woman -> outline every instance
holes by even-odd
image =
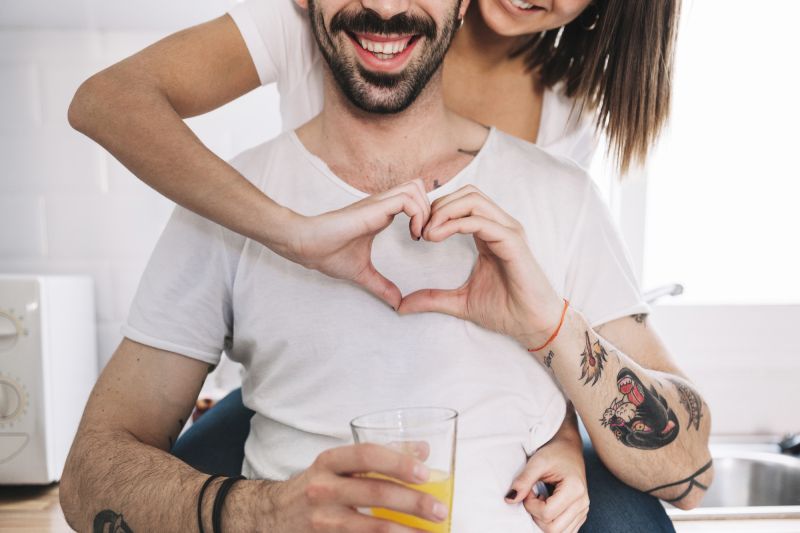
[[[321,65],[309,51],[310,35],[284,34],[284,22],[297,14],[291,0],[247,0],[228,15],[171,36],[92,77],[79,90],[70,109],[70,123],[100,143],[144,181],[178,203],[259,242],[287,258],[330,275],[353,280],[397,308],[400,295],[387,290],[386,281],[375,271],[371,276],[353,277],[337,269],[348,253],[314,240],[315,227],[337,221],[337,212],[304,218],[277,205],[201,144],[180,119],[207,112],[265,83],[278,82],[285,130],[303,124],[319,111],[321,104]],[[586,166],[595,148],[595,125],[604,132],[621,171],[643,162],[668,113],[672,50],[679,1],[642,2],[571,0],[526,1],[518,0],[474,0],[445,60],[444,85],[447,104],[460,114],[536,143]],[[571,531],[580,527],[588,508],[575,422],[567,422],[550,443],[534,454],[514,486],[542,478],[556,485],[556,492],[545,504],[526,494],[509,495],[509,501],[522,501],[544,531]],[[624,524],[605,516],[598,483],[615,483],[614,477],[605,473],[589,483],[594,504],[587,527],[594,530],[637,529],[631,518],[645,500],[656,515],[638,511],[650,531],[669,526],[657,500],[630,494],[631,512],[620,510],[624,485],[615,486],[613,515],[625,517]],[[176,445],[176,453],[195,448],[205,426],[211,425],[210,435],[222,433],[235,437],[226,450],[234,449],[240,458],[249,415],[234,392]],[[222,420],[243,422],[232,432],[220,430]],[[363,6],[380,9],[365,0]]]

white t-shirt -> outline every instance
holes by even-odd
[[[255,411],[246,445],[243,472],[249,478],[285,479],[309,466],[322,450],[352,442],[348,421],[366,412],[402,406],[438,405],[457,409],[459,419],[453,531],[460,533],[537,531],[522,505],[510,506],[502,500],[514,477],[525,465],[526,456],[551,438],[564,419],[565,399],[548,371],[512,339],[450,316],[434,313],[399,316],[384,303],[358,287],[295,264],[258,244],[177,206],[158,243],[142,279],[123,333],[132,340],[215,364],[223,351],[246,368],[242,385],[244,405]],[[530,248],[552,285],[595,325],[624,316],[646,311],[619,236],[593,183],[576,164],[557,158],[531,144],[492,129],[480,153],[458,174],[429,195],[431,200],[473,183],[525,226]],[[293,132],[288,132],[239,156],[231,164],[275,201],[307,216],[344,207],[366,196],[334,175],[324,162],[307,151]],[[478,254],[471,236],[457,235],[439,244],[409,239],[406,216],[400,215],[374,240],[373,264],[406,294],[420,288],[456,288],[467,279]]]
[[[307,13],[292,0],[245,0],[235,6],[229,13],[238,27],[252,58],[262,84],[276,83],[280,96],[280,107],[284,131],[294,130],[318,114],[323,108],[323,70],[325,63],[310,28]],[[590,114],[578,117],[572,110],[572,101],[558,89],[544,91],[540,123],[536,144],[554,154],[572,159],[584,168],[588,168],[596,146],[596,138]]]

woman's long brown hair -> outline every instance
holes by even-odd
[[[528,66],[539,78],[544,87],[552,87],[563,81],[566,95],[575,101],[574,111],[581,113],[585,110],[596,112],[596,127],[604,132],[609,142],[608,151],[623,175],[633,166],[643,163],[665,124],[670,108],[675,43],[681,0],[594,0],[581,16],[559,30],[544,32],[528,39],[512,55],[524,55]]]

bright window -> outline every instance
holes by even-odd
[[[671,126],[647,168],[646,222],[644,239],[643,286],[647,288],[673,282],[683,283],[686,290],[679,303],[751,304],[800,303],[800,128],[800,46],[799,42],[800,2],[789,0],[715,2],[704,0],[685,2],[680,31]]]

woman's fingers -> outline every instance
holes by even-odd
[[[375,296],[384,301],[395,310],[399,308],[402,298],[402,294],[397,286],[377,271],[371,261],[354,277],[353,281],[364,288]]]
[[[393,206],[392,213],[386,213],[387,216],[393,216],[399,213],[401,209],[397,209],[396,199],[399,195],[410,201],[415,207],[413,208],[409,205],[404,205],[403,209],[410,218],[409,227],[412,238],[417,239],[422,236],[422,231],[429,218],[431,211],[430,204],[424,190],[424,185],[421,179],[416,179],[400,185],[382,193],[377,194],[370,197],[376,204],[384,207]],[[409,213],[413,210],[413,215]]]

